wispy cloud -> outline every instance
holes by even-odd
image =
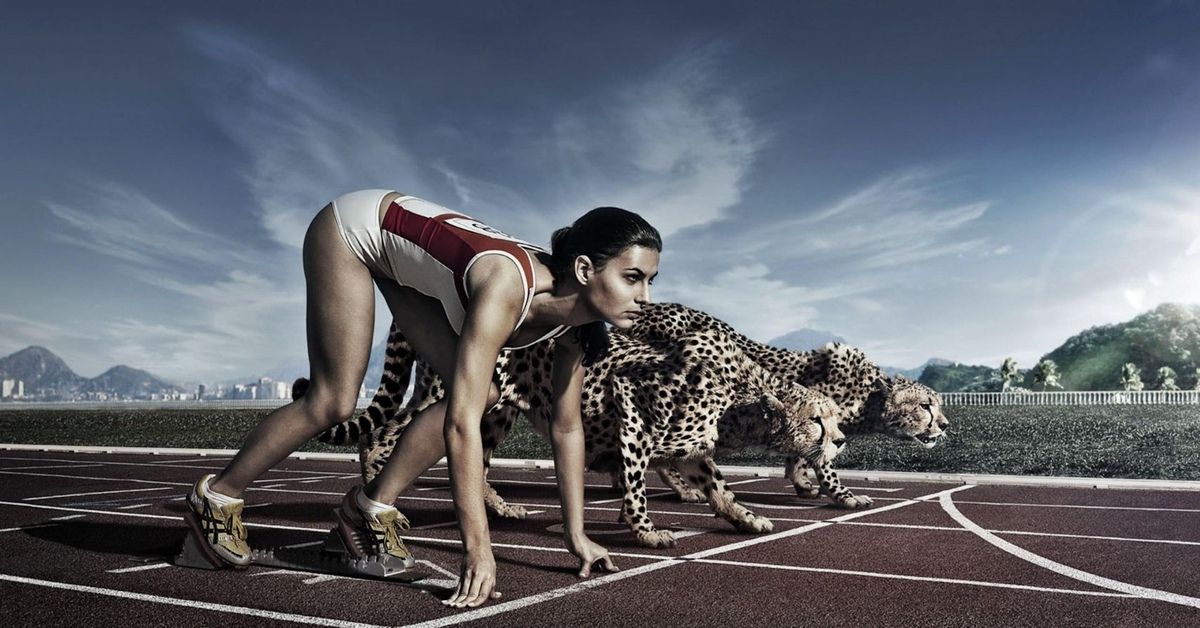
[[[557,119],[552,144],[562,184],[564,205],[572,208],[605,205],[622,206],[644,214],[665,236],[719,219],[740,202],[748,173],[769,137],[746,113],[744,104],[734,92],[722,89],[719,45],[689,51],[638,83],[618,88],[602,108],[569,110]]]
[[[270,54],[257,42],[226,29],[196,26],[187,31],[196,49],[218,63],[221,77],[209,100],[213,115],[251,163],[245,179],[256,202],[261,223],[277,242],[299,247],[310,219],[322,205],[342,193],[370,187],[387,188],[402,184],[415,185],[421,176],[413,158],[396,138],[397,121],[357,100],[346,99],[334,86],[280,59],[281,53]]]
[[[208,265],[231,262],[232,243],[227,239],[204,230],[185,220],[176,212],[146,197],[137,191],[113,182],[94,182],[79,197],[87,200],[76,203],[48,201],[44,204],[59,221],[49,235],[55,240],[83,248],[136,266],[157,267],[163,264],[195,264]]]
[[[868,270],[906,267],[930,259],[985,251],[988,239],[981,237],[962,237],[967,227],[985,215],[991,203],[984,201],[958,203],[947,199],[946,182],[933,171],[913,170],[879,179],[824,209],[771,223],[745,235],[754,252],[772,259],[805,261],[816,260],[836,261],[849,270]]]
[[[246,370],[248,364],[264,369],[280,362],[287,356],[304,355],[305,341],[303,334],[304,300],[302,291],[284,287],[264,277],[240,271],[232,271],[224,280],[205,284],[180,281],[166,277],[146,278],[158,287],[185,296],[196,305],[193,315],[181,320],[161,322],[149,319],[131,318],[105,323],[103,332],[114,348],[114,358],[181,379],[222,379],[254,375]]]
[[[663,300],[679,302],[710,313],[727,322],[747,336],[764,342],[778,336],[810,325],[819,314],[818,305],[829,300],[847,297],[860,291],[862,286],[855,284],[821,287],[796,285],[772,276],[768,267],[761,263],[723,269],[703,281],[676,281],[655,297]]]
[[[169,321],[162,321],[162,311],[137,310],[118,321],[97,321],[95,334],[85,335],[12,317],[0,317],[0,340],[8,328],[26,344],[41,339],[56,349],[94,347],[90,360],[108,359],[108,367],[121,362],[174,378],[245,376],[246,356],[271,356],[258,363],[264,366],[274,363],[282,351],[303,352],[303,284],[297,264],[285,262],[279,250],[263,250],[199,228],[180,217],[180,211],[160,204],[135,191],[114,183],[98,183],[81,193],[87,204],[46,203],[57,220],[50,237],[118,261],[116,268],[129,278],[183,299],[179,306],[165,308],[174,313]]]
[[[690,230],[686,240],[677,240],[665,255],[664,298],[682,301],[708,310],[760,339],[768,339],[807,325],[839,327],[839,323],[824,317],[835,311],[875,317],[904,296],[896,291],[896,277],[931,271],[928,265],[965,256],[983,257],[1006,253],[1006,246],[989,245],[987,238],[967,236],[990,206],[984,201],[963,202],[954,200],[952,186],[935,170],[915,170],[881,178],[827,206],[771,211],[765,208],[739,208],[756,219],[720,221],[704,229]]]

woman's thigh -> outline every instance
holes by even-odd
[[[349,249],[338,230],[331,208],[326,206],[313,221],[305,238],[303,253],[307,293],[307,332],[311,384],[306,396],[341,398],[345,396],[356,397],[365,374],[374,328],[374,285],[369,270]]]
[[[386,279],[377,279],[376,283],[385,299],[396,324],[417,353],[444,381],[448,382],[453,372],[460,337],[447,319],[441,302],[416,290]]]

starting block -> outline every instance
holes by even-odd
[[[372,555],[356,556],[347,549],[337,529],[329,533],[320,548],[269,548],[251,551],[251,565],[350,577],[374,579],[405,583],[417,582],[429,576],[406,566],[405,561],[386,555]],[[200,536],[200,528],[194,514],[189,512],[183,516],[189,525],[181,550],[172,563],[177,566],[213,570],[229,568],[228,564],[218,558]]]

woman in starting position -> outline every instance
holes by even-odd
[[[593,567],[616,570],[606,550],[585,536],[583,520],[584,443],[581,422],[583,368],[603,356],[607,349],[606,324],[629,329],[650,296],[649,286],[657,272],[662,243],[658,232],[637,214],[616,208],[596,208],[553,234],[550,252],[513,238],[468,217],[420,199],[385,190],[367,190],[344,195],[320,211],[310,225],[303,245],[310,383],[303,397],[270,413],[246,438],[242,448],[221,472],[201,478],[191,491],[189,523],[212,557],[242,568],[252,560],[240,514],[247,486],[315,435],[352,415],[367,366],[374,327],[374,286],[383,294],[396,324],[420,356],[447,384],[447,397],[413,417],[381,473],[370,483],[351,489],[334,513],[347,548],[376,554],[390,563],[411,567],[414,560],[398,535],[409,523],[392,504],[413,481],[444,456],[448,459],[451,489],[464,551],[458,589],[445,603],[452,606],[474,606],[500,596],[484,503],[485,482],[480,427],[482,416],[500,397],[491,379],[500,352],[556,337],[553,372],[553,423],[550,433],[564,522],[565,545],[580,560],[580,577],[587,577]]]

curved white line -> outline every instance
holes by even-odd
[[[952,518],[966,529],[991,544],[1017,557],[1049,570],[1089,584],[1139,597],[1158,600],[1192,607],[1200,608],[1200,598],[1196,598],[1148,588],[1113,580],[1064,565],[1028,551],[998,537],[967,518],[955,507],[950,494],[942,494],[939,499],[941,506]]]

